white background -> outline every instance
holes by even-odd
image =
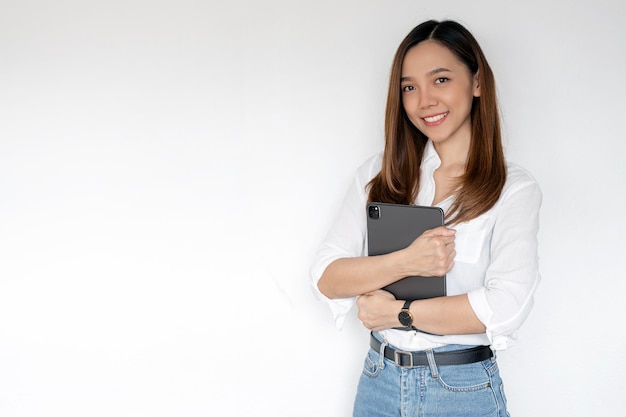
[[[544,191],[540,240],[542,281],[533,312],[522,329],[520,343],[499,355],[512,416],[617,416],[626,408],[623,386],[626,340],[622,324],[626,313],[624,274],[626,186],[624,117],[626,85],[626,13],[620,0],[544,1],[294,1],[0,0],[0,416],[348,416],[367,343],[367,334],[353,314],[342,331],[335,330],[328,308],[314,299],[309,288],[309,264],[358,165],[382,148],[383,116],[389,69],[397,44],[417,24],[429,18],[454,18],[465,24],[479,40],[495,72],[502,111],[507,156],[533,173]]]

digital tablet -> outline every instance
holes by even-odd
[[[442,209],[438,207],[377,203],[369,203],[367,209],[368,256],[373,256],[385,254],[405,248],[425,231],[444,225],[444,214]],[[446,275],[438,277],[409,276],[387,286],[382,289],[391,292],[398,300],[413,300],[437,297],[446,295]]]

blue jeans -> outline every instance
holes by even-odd
[[[466,417],[509,417],[506,407],[506,400],[495,357],[481,362],[450,366],[437,366],[431,352],[427,351],[430,366],[419,366],[412,368],[401,368],[375,350],[370,349],[364,363],[364,367],[359,383],[354,408],[353,417],[428,417],[443,416]],[[432,350],[438,352],[464,349],[471,346],[450,345]],[[387,345],[383,342],[381,350]]]

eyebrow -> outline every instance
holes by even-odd
[[[441,68],[436,68],[430,71],[425,75],[429,76],[433,76],[444,72],[452,72],[451,70],[443,67],[439,67]],[[402,76],[400,81],[403,82],[412,80],[412,77],[408,76]]]
[[[437,68],[433,70],[429,72],[428,71],[428,75],[435,75],[444,72],[452,72],[452,71],[446,68]]]

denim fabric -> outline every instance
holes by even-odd
[[[469,364],[449,366],[437,366],[431,351],[427,351],[430,365],[411,368],[400,368],[392,361],[381,356],[379,352],[370,349],[365,360],[362,374],[359,382],[354,409],[353,417],[438,417],[442,416],[467,417],[509,417],[506,407],[506,399],[495,358]],[[432,351],[439,352],[463,349],[470,347],[462,345],[449,345]]]

